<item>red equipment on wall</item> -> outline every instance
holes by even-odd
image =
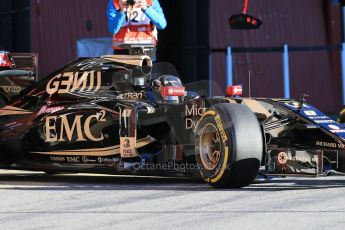
[[[230,27],[233,29],[239,29],[246,30],[253,29],[257,29],[261,26],[262,22],[261,20],[255,17],[251,16],[247,14],[248,6],[248,1],[250,0],[244,0],[243,6],[242,10],[240,14],[235,14],[230,17],[229,20]]]

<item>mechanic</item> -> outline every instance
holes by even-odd
[[[167,24],[163,11],[158,0],[109,0],[107,12],[108,22],[108,29],[113,35],[113,44],[114,54],[130,54],[128,49],[124,49],[119,46],[124,45],[144,45],[149,48],[145,48],[145,53],[150,56],[153,61],[156,59],[156,47],[158,40],[157,33],[158,35],[157,29],[163,30]]]

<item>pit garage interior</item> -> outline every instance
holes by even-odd
[[[233,84],[243,84],[244,96],[269,97],[283,97],[283,69],[281,51],[260,52],[240,48],[276,48],[287,44],[291,47],[305,47],[300,52],[289,52],[291,98],[299,98],[302,93],[309,94],[308,101],[328,113],[337,113],[342,105],[341,69],[340,48],[336,48],[342,43],[341,7],[336,0],[302,0],[292,4],[289,0],[279,1],[264,0],[258,1],[250,1],[248,13],[258,17],[264,22],[260,30],[243,31],[230,29],[228,19],[232,14],[241,10],[243,1],[211,0],[160,0],[168,22],[168,28],[159,32],[158,61],[166,61],[174,64],[185,82],[193,82],[211,79],[213,83],[209,90],[214,95],[224,95],[226,81],[226,48],[230,46],[237,51],[233,53]],[[57,1],[43,0],[2,0],[0,6],[0,49],[15,52],[36,52],[39,58],[38,77],[42,78],[55,69],[77,57],[77,40],[110,37],[112,36],[108,31],[105,13],[108,1],[84,0],[61,0]],[[325,49],[315,50],[307,47],[322,47]],[[249,84],[249,70],[251,75]]]

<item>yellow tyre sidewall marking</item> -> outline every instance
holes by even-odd
[[[228,146],[225,146],[224,156],[224,160],[222,165],[220,169],[220,171],[216,177],[211,179],[206,179],[207,182],[215,183],[219,181],[222,177],[223,176],[225,171],[227,167],[228,157]],[[202,120],[204,117],[209,115],[214,116],[216,115],[216,112],[214,111],[209,111],[205,112],[200,120]]]
[[[341,110],[340,115],[343,115],[345,112],[345,108]]]
[[[227,167],[228,155],[228,148],[226,145],[224,153],[224,160],[222,165],[220,169],[220,171],[216,177],[211,179],[210,180],[211,183],[215,183],[219,181],[223,175]]]
[[[215,111],[208,111],[204,113],[200,120],[201,121],[205,116],[209,115],[213,116],[217,114],[216,113]]]
[[[337,121],[338,122],[340,123],[340,117],[344,115],[345,111],[345,107],[344,109],[342,109],[338,118]]]

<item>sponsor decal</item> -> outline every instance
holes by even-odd
[[[54,156],[85,156],[83,157],[92,156],[98,156],[96,157],[105,156],[111,156],[119,154],[119,145],[114,145],[116,146],[105,147],[105,148],[85,149],[69,150],[65,150],[49,152],[30,152],[33,154],[49,155]],[[85,157],[84,160],[86,160]]]
[[[345,148],[345,145],[341,143],[323,142],[325,141],[316,141],[315,145],[318,146],[322,147],[335,148],[339,148],[341,149]]]
[[[341,130],[329,130],[333,133],[345,133],[345,130],[339,129]]]
[[[98,157],[97,160],[98,163],[101,164],[112,164],[120,161],[120,159],[118,158],[110,158]]]
[[[289,156],[291,155],[287,156],[287,158],[286,163],[289,160],[293,161],[308,162],[317,162],[317,156]]]
[[[44,114],[51,114],[61,110],[64,109],[64,106],[57,106],[49,107],[45,105],[44,106],[43,105],[37,114],[37,116]]]
[[[142,93],[123,93],[125,94],[120,94],[115,98],[118,99],[134,100],[140,100],[144,98],[144,94]]]
[[[80,163],[81,162],[80,158],[81,160],[80,156],[68,156],[70,157],[66,157],[67,162],[70,163]]]
[[[185,96],[186,90],[185,92],[185,87],[179,86],[165,86],[167,87],[162,87],[162,95],[165,96]]]
[[[129,139],[125,139],[124,141],[124,145],[123,143],[124,148],[130,148],[131,144],[130,146],[130,140]]]
[[[327,126],[332,130],[329,130],[333,133],[345,133],[345,130],[340,128],[340,127],[336,125],[331,124]]]
[[[286,164],[288,160],[288,156],[286,152],[280,152],[277,157],[278,162],[281,164]]]
[[[219,115],[216,115],[215,119],[218,129],[219,129],[221,138],[225,144],[225,141],[227,141],[227,137],[224,129]]]
[[[307,118],[314,120],[331,119],[327,116],[310,116]]]
[[[276,151],[270,153],[271,157],[268,160],[268,166],[267,170],[273,174],[307,174],[315,176],[322,173],[322,151],[318,151],[312,150],[309,151],[301,150],[284,149]],[[281,152],[285,152],[287,156],[286,155],[286,160],[279,160],[278,155]],[[284,164],[279,163],[279,161],[283,162],[287,162]]]
[[[87,156],[82,156],[82,158],[81,158],[83,163],[96,163],[96,160],[88,158]]]
[[[197,105],[193,105],[190,107],[187,106],[189,105],[185,105],[185,115],[188,116],[202,116],[206,110],[206,108],[198,107]]]
[[[328,125],[328,127],[334,130],[340,130],[341,128],[336,125],[334,125],[330,124],[332,125]]]
[[[56,116],[50,116],[46,117],[45,128],[44,126],[45,136],[45,142],[61,142],[70,141],[68,142],[75,141],[79,142],[86,141],[91,141],[98,142],[104,140],[103,132],[99,136],[95,136],[91,131],[91,127],[96,124],[94,123],[99,123],[106,122],[106,112],[103,110],[93,115],[86,116],[82,115],[78,115],[74,116],[73,120],[70,124],[67,114]],[[57,120],[60,120],[60,125],[57,125]]]
[[[135,157],[139,156],[138,152],[136,150],[136,142],[135,137],[120,137],[120,153],[122,158],[126,158]]]
[[[65,162],[66,160],[66,158],[65,157],[57,156],[51,156],[48,158],[52,161],[57,162]]]
[[[185,105],[185,115],[187,118],[185,118],[185,127],[187,130],[190,129],[194,132],[196,128],[197,122],[191,118],[189,118],[188,117],[193,116],[201,116],[205,113],[206,109],[206,108],[196,106],[198,105],[193,105],[191,106]]]
[[[113,157],[120,154],[120,145],[116,145],[114,146],[107,147],[101,148],[81,149],[69,150],[64,150],[48,152],[31,152],[29,153],[35,154],[48,155],[52,157],[55,156],[61,157],[72,156],[78,156],[81,160],[81,161],[85,163],[90,162],[96,162],[96,159],[91,159],[87,157],[106,157],[108,158]],[[142,138],[137,140],[136,147],[140,148],[149,144],[155,141],[155,139],[148,136],[149,137]],[[132,145],[132,143],[129,144]]]
[[[231,86],[227,87],[227,95],[232,96],[238,96],[242,95],[242,85],[237,85],[235,86]]]
[[[315,116],[318,114],[314,111],[310,110],[307,110],[303,111],[304,114],[308,116]]]
[[[73,163],[106,163],[111,162],[108,160],[112,160],[110,158],[98,157],[96,161],[96,159],[91,159],[86,156],[51,156],[49,157],[50,161],[58,162]]]
[[[313,122],[320,124],[324,124],[327,123],[325,124],[329,123],[333,123],[336,121],[332,120],[316,120]]]
[[[86,71],[82,73],[76,72],[66,72],[62,74],[58,74],[49,81],[46,87],[46,92],[51,95],[56,93],[60,94],[67,93],[87,91],[91,91],[95,92],[99,90],[101,85],[101,72],[91,71]]]
[[[291,107],[297,109],[299,108],[299,102],[293,101],[295,102],[285,102],[284,104],[288,106],[289,107]],[[309,106],[305,104],[303,104],[303,108],[309,108]]]
[[[3,90],[7,93],[19,93],[21,91],[21,87],[19,86],[0,86],[2,90]]]

